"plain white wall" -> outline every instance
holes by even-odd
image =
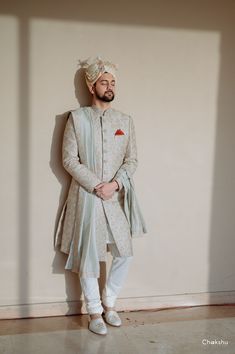
[[[234,78],[233,61],[235,53],[233,39],[235,26],[232,12],[234,5],[228,0],[226,10],[224,2],[195,2],[190,9],[186,1],[180,1],[174,8],[168,3],[147,1],[145,5],[139,5],[133,10],[131,2],[126,5],[130,8],[107,4],[106,11],[77,2],[60,1],[60,7],[44,3],[31,2],[31,7],[13,1],[14,7],[0,6],[0,34],[1,56],[0,75],[1,119],[1,169],[0,204],[1,226],[0,271],[1,281],[0,306],[80,300],[80,291],[77,275],[64,271],[65,257],[53,249],[54,230],[58,211],[65,197],[69,179],[61,164],[61,144],[66,112],[79,106],[74,84],[78,60],[99,54],[119,65],[117,96],[112,106],[133,116],[137,137],[139,164],[135,177],[136,188],[148,228],[148,236],[134,240],[134,258],[127,281],[120,295],[123,299],[146,298],[146,305],[151,297],[182,294],[205,293],[235,290],[234,262],[234,221],[235,193],[234,132]]]

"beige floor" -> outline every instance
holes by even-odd
[[[168,309],[152,311],[126,312],[120,313],[124,325],[119,328],[108,327],[108,336],[99,336],[87,330],[88,320],[88,315],[12,320],[0,320],[0,354],[69,354],[73,353],[90,354],[145,354],[149,353],[160,354],[197,354],[206,353],[235,354],[235,305],[226,305],[222,306],[206,306],[186,308]]]

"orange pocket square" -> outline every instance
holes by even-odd
[[[116,130],[115,135],[125,135],[123,131],[121,129],[117,129],[119,130]]]

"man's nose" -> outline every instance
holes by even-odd
[[[109,87],[113,88],[112,84],[111,83],[107,83],[107,88],[111,88]]]

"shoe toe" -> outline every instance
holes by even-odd
[[[120,327],[122,323],[120,318],[116,311],[107,311],[105,314],[105,319],[107,323],[113,326]]]
[[[89,324],[89,330],[97,334],[104,335],[108,334],[107,333],[107,328],[102,318],[98,318],[96,319],[92,319]]]

